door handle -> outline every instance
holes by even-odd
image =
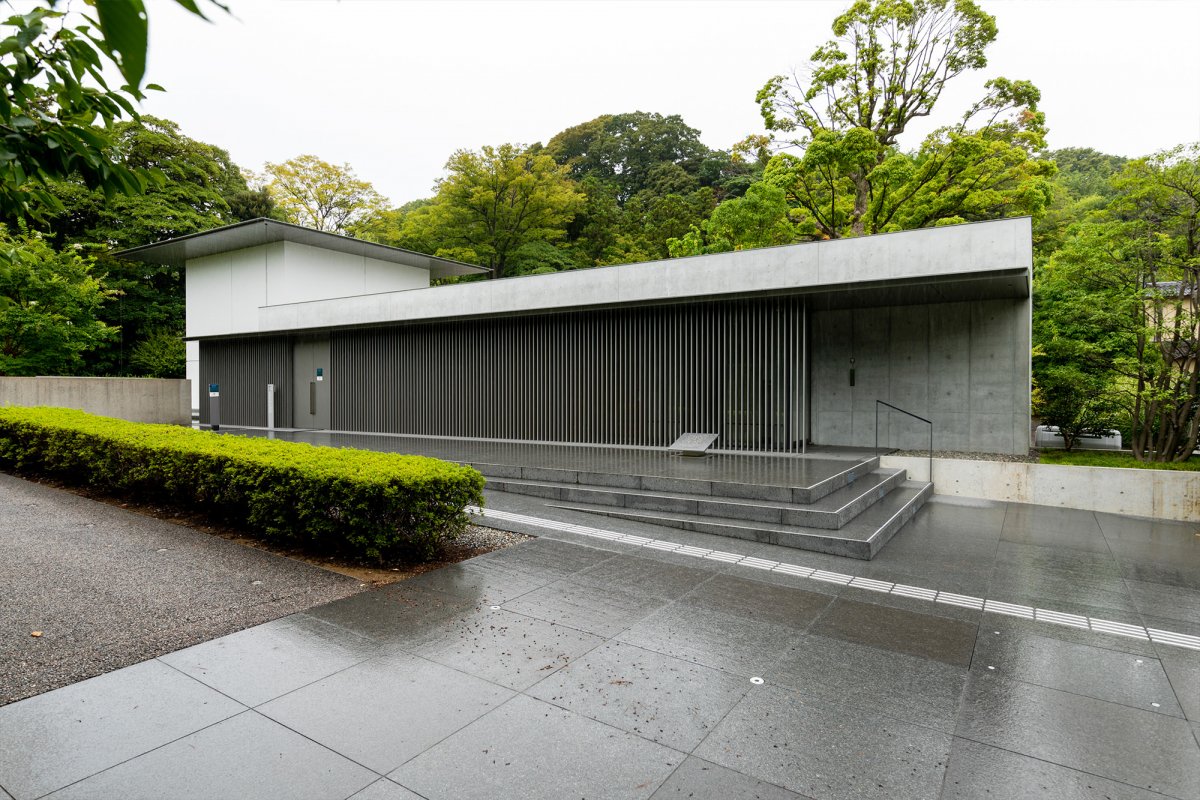
[[[309,415],[316,415],[316,381],[310,381],[309,386]]]

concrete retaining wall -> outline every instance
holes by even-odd
[[[139,422],[191,425],[191,394],[189,381],[177,379],[54,377],[0,377],[0,405],[65,407],[79,409],[90,413]]]
[[[1130,469],[950,459],[933,459],[933,478],[935,494],[1063,507],[1181,521],[1200,522],[1200,472]],[[911,478],[926,481],[929,471],[928,458],[883,456],[880,466],[907,469]]]

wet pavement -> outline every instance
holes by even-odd
[[[934,498],[871,563],[552,509],[532,498],[492,493],[487,523],[538,534],[536,540],[288,617],[0,708],[0,785],[13,799],[54,798],[698,798],[1200,798],[1200,540],[1195,526],[1040,507]]]
[[[0,705],[37,694],[362,591],[359,580],[250,547],[189,527],[0,473]]]

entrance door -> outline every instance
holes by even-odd
[[[330,426],[330,343],[328,335],[297,337],[294,341],[294,379],[293,428],[327,430]]]

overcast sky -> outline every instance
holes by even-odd
[[[851,0],[777,0],[766,2],[711,0],[421,2],[410,0],[227,0],[233,16],[213,11],[211,25],[192,17],[167,0],[151,0],[148,79],[168,89],[148,99],[143,111],[177,121],[187,135],[223,147],[246,169],[308,153],[336,163],[346,162],[396,204],[428,195],[452,150],[508,142],[544,142],[563,129],[607,113],[642,111],[681,115],[709,147],[722,149],[763,128],[753,96],[770,76],[802,68],[815,47],[830,37],[830,23]],[[1200,3],[1193,0],[979,0],[997,19],[1000,32],[984,71],[957,79],[940,100],[938,115],[901,144],[912,147],[931,127],[951,122],[981,93],[984,80],[997,75],[1032,80],[1041,90],[1053,148],[1087,146],[1118,155],[1137,156],[1200,138]]]

